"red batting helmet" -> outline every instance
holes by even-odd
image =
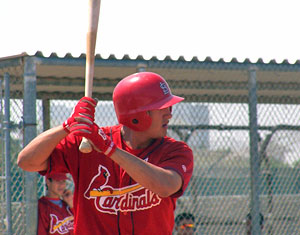
[[[150,126],[152,121],[150,116],[148,115],[147,111],[151,110],[167,108],[183,100],[184,98],[173,95],[165,79],[156,73],[148,72],[140,72],[127,76],[118,83],[113,92],[113,100],[116,113],[119,123],[120,123],[136,131],[146,131]]]

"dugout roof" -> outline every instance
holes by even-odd
[[[258,102],[263,103],[283,103],[291,103],[298,104],[300,100],[300,62],[299,60],[292,64],[285,60],[278,64],[274,59],[267,63],[260,59],[255,62],[251,62],[248,58],[241,62],[234,58],[230,62],[225,62],[222,58],[214,62],[209,56],[201,62],[197,57],[187,60],[182,56],[177,59],[173,59],[168,56],[161,60],[155,57],[146,59],[141,56],[134,58],[125,55],[120,60],[111,54],[108,58],[104,58],[98,53],[95,58],[95,73],[93,95],[100,99],[111,100],[113,89],[119,80],[128,75],[141,70],[156,72],[162,75],[168,82],[174,94],[184,96],[186,101],[207,102],[248,102],[248,86],[249,70],[256,69]],[[83,96],[84,92],[85,60],[85,54],[75,57],[68,53],[63,57],[59,57],[54,53],[47,57],[40,52],[36,52],[33,56],[26,53],[8,57],[0,58],[0,76],[3,78],[5,72],[9,73],[11,81],[11,97],[17,97],[23,89],[23,81],[25,61],[29,58],[34,59],[37,82],[37,98],[62,99],[78,98]]]

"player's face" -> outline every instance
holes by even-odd
[[[57,198],[62,196],[66,188],[66,180],[53,180],[53,179],[50,181],[51,180],[47,180],[48,191],[49,197]]]
[[[177,232],[178,235],[190,235],[194,234],[195,229],[195,225],[193,221],[190,219],[183,219],[180,223],[176,228]]]
[[[245,226],[246,224],[246,233],[247,235],[251,235],[252,226],[251,221],[252,220],[247,219],[246,222]],[[263,229],[263,225],[261,225],[261,231]]]
[[[248,218],[246,221],[246,233],[247,235],[251,235],[251,222]]]
[[[154,138],[158,138],[163,137],[166,135],[169,121],[172,117],[172,107],[168,107],[168,108],[157,110],[153,110],[149,111],[149,115],[151,116],[152,120],[151,126],[150,127],[147,131],[153,139]]]

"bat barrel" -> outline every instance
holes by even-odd
[[[94,68],[95,52],[97,35],[98,25],[100,10],[100,0],[91,0],[89,1],[88,24],[88,28],[86,40],[86,60],[85,83],[85,96],[92,97],[93,80],[94,76]],[[88,140],[85,138],[83,138],[81,143],[79,147],[79,150],[84,153],[88,153],[92,151],[92,147]]]

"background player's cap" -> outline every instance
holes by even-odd
[[[46,175],[46,179],[52,178],[51,179],[59,181],[60,180],[67,180],[68,178],[66,174],[64,173],[50,172],[52,173],[50,173]]]

